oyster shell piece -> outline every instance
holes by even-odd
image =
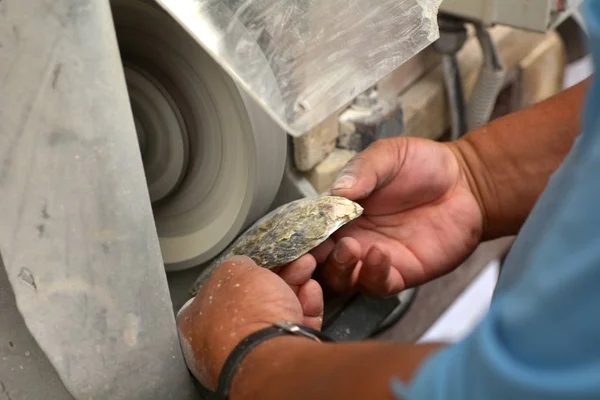
[[[358,204],[346,198],[337,196],[320,196],[313,198],[305,198],[282,205],[261,218],[236,239],[224,252],[212,261],[196,280],[190,291],[191,296],[195,296],[214,270],[228,258],[237,255],[245,255],[254,260],[258,265],[269,269],[286,264],[298,258],[323,242],[333,233],[344,225],[360,216],[364,209]]]

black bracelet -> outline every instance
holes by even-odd
[[[213,400],[228,400],[232,382],[236,371],[241,362],[246,355],[259,344],[269,339],[285,335],[297,335],[306,337],[319,342],[332,342],[333,340],[323,333],[308,327],[282,322],[277,322],[272,326],[268,327],[251,334],[242,340],[233,350],[225,362],[219,377],[217,389],[210,398]]]

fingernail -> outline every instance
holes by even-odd
[[[335,182],[334,182],[332,186],[332,190],[340,190],[352,188],[356,183],[356,179],[353,175],[345,174],[337,178]]]
[[[383,263],[384,259],[384,254],[378,248],[374,248],[371,255],[370,260],[371,263],[378,266]]]
[[[350,252],[343,246],[338,246],[334,251],[333,257],[338,263],[343,264],[347,263],[351,260],[352,256]]]

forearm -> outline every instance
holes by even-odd
[[[585,81],[538,104],[494,121],[481,128],[471,132],[451,145],[458,153],[462,162],[466,164],[467,177],[476,195],[484,213],[484,239],[491,239],[517,233],[548,181],[551,175],[565,158],[580,130],[581,113],[588,81]]]
[[[390,390],[390,383],[393,378],[408,381],[424,359],[441,346],[437,345],[404,345],[386,342],[369,342],[338,344],[319,344],[303,338],[281,337],[262,344],[246,357],[234,379],[230,399],[235,400],[259,399],[263,400],[276,399],[331,399],[335,398],[354,399],[394,399]]]

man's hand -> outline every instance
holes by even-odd
[[[322,266],[320,270],[323,279],[336,291],[348,291],[358,289],[367,294],[377,296],[389,296],[397,293],[405,288],[420,284],[449,272],[470,254],[481,240],[483,226],[483,213],[476,196],[469,183],[469,172],[461,159],[460,153],[450,145],[417,138],[395,138],[378,141],[352,159],[333,186],[330,193],[358,201],[364,208],[364,214],[338,231],[311,253]]]
[[[233,257],[217,268],[192,302],[183,308],[177,317],[179,333],[187,364],[194,375],[205,387],[215,390],[219,374],[226,359],[233,349],[242,339],[250,334],[270,325],[278,319],[309,326],[317,330],[321,328],[323,309],[323,295],[320,286],[310,278],[316,266],[315,260],[309,257],[305,257],[295,262],[292,268],[286,268],[280,271],[278,275],[267,269],[258,267],[249,257]]]
[[[365,210],[362,216],[341,229],[311,253],[323,267],[318,269],[332,288],[341,291],[359,289],[368,294],[382,296],[394,294],[407,287],[418,285],[449,272],[469,255],[480,241],[517,234],[552,174],[562,162],[580,131],[580,114],[588,80],[581,83],[531,107],[495,120],[471,132],[453,143],[441,143],[424,139],[403,137],[377,141],[351,161],[332,188],[331,193],[359,201]]]

